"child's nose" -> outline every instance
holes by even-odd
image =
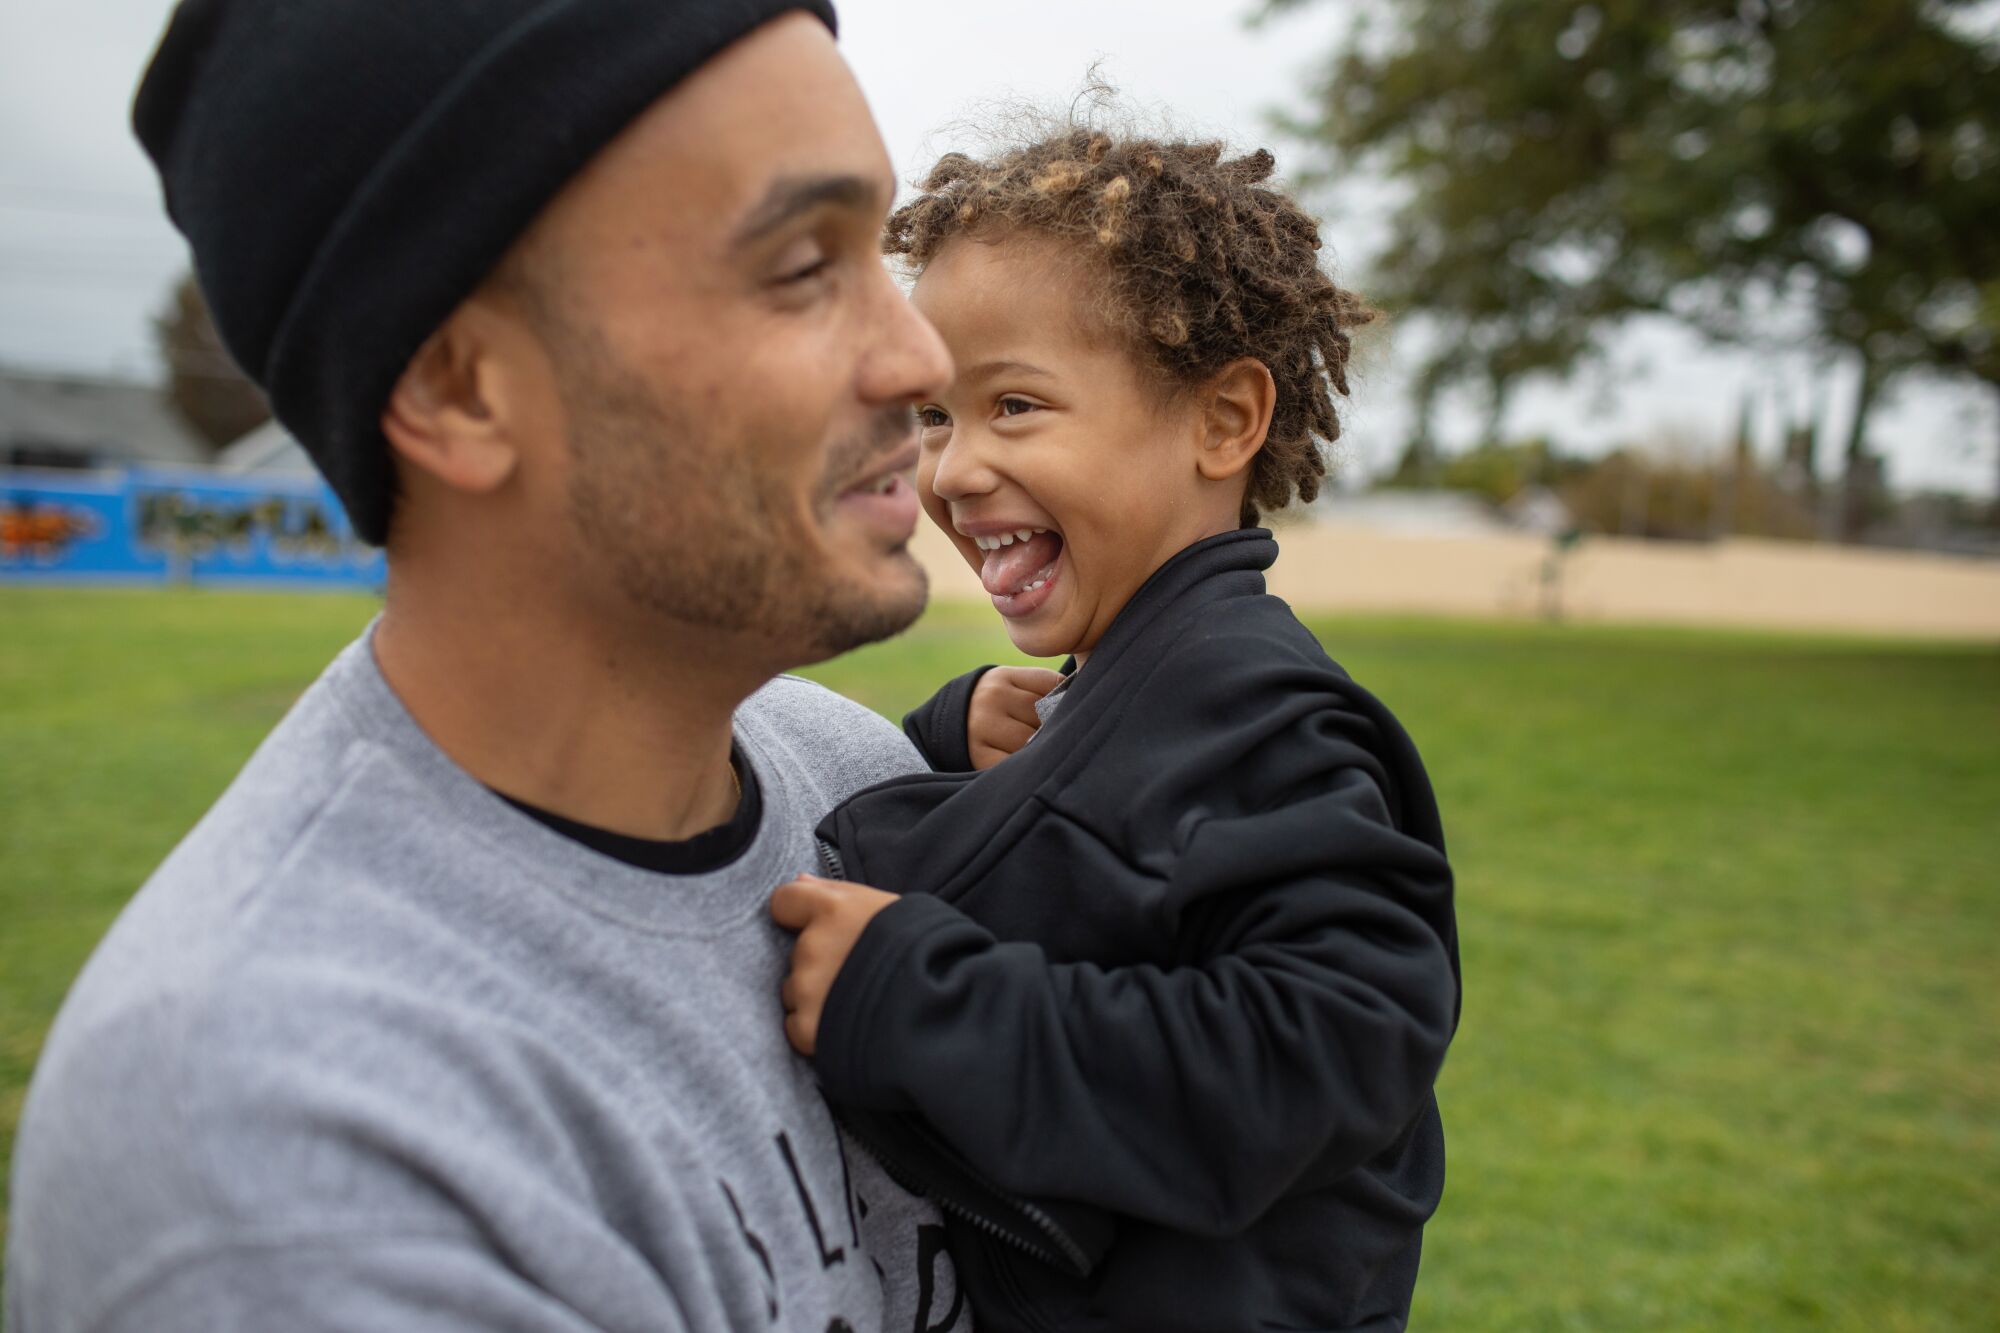
[[[999,478],[988,463],[974,433],[954,429],[950,437],[936,453],[934,466],[929,475],[929,485],[938,497],[949,502],[961,500],[992,492]]]

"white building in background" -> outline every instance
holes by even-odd
[[[290,477],[316,475],[316,469],[302,445],[273,418],[223,448],[215,458],[216,469],[228,474]]]
[[[175,410],[162,387],[142,382],[0,370],[0,467],[90,469],[141,466],[175,467],[208,464],[211,452]]]
[[[1326,493],[1305,512],[1315,523],[1330,527],[1414,537],[1480,536],[1524,532],[1551,537],[1574,526],[1569,510],[1553,492],[1543,487],[1528,487],[1504,505],[1493,503],[1480,494],[1459,490],[1390,488]]]
[[[1486,500],[1470,493],[1444,490],[1383,489],[1325,495],[1310,508],[1311,517],[1322,525],[1410,536],[1475,536],[1512,531],[1512,525]]]

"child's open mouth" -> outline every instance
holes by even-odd
[[[981,580],[997,611],[1006,618],[1017,618],[1031,614],[1047,600],[1059,578],[1064,541],[1060,535],[1048,530],[1025,528],[1012,533],[974,539],[984,553]]]

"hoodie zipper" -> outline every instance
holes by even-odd
[[[931,1200],[943,1211],[967,1223],[989,1238],[1047,1264],[1057,1263],[1056,1257],[1037,1248],[954,1199],[942,1197],[919,1182],[909,1179],[903,1169],[882,1155],[867,1141],[849,1128],[848,1139],[880,1166],[891,1179],[908,1192]],[[1018,1279],[1006,1264],[988,1259],[988,1266],[1012,1310],[1022,1321],[1043,1333],[1055,1333],[1055,1329],[1022,1290]],[[834,1108],[835,1119],[843,1124],[838,1109]]]
[[[916,1179],[900,1165],[881,1153],[867,1140],[849,1128],[850,1138],[903,1189],[931,1200],[941,1208],[995,1240],[1002,1242],[1044,1263],[1059,1264],[1062,1260],[1058,1254],[1039,1248],[956,1198],[939,1193],[931,1183]],[[1024,1214],[1039,1222],[1048,1222],[1047,1218],[1029,1205],[1023,1207]],[[841,1119],[836,1109],[835,1118]]]
[[[815,840],[823,878],[843,881],[847,879],[843,859],[837,848],[825,839],[816,836]]]
[[[1070,1235],[1044,1211],[1027,1200],[990,1186],[995,1197],[1032,1225],[1053,1247],[1053,1252],[1041,1248],[980,1212],[975,1206],[936,1187],[935,1183],[909,1179],[903,1167],[890,1161],[857,1133],[853,1137],[903,1188],[932,1199],[937,1205],[983,1232],[1046,1263],[1059,1264],[1066,1260],[1079,1273],[1089,1271],[1088,1257]],[[815,837],[823,878],[846,881],[845,862],[838,849],[826,839]]]

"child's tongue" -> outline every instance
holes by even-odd
[[[1042,532],[1025,541],[1016,540],[1013,544],[985,553],[981,574],[983,586],[991,596],[1016,595],[1060,554],[1062,539],[1051,532]]]

